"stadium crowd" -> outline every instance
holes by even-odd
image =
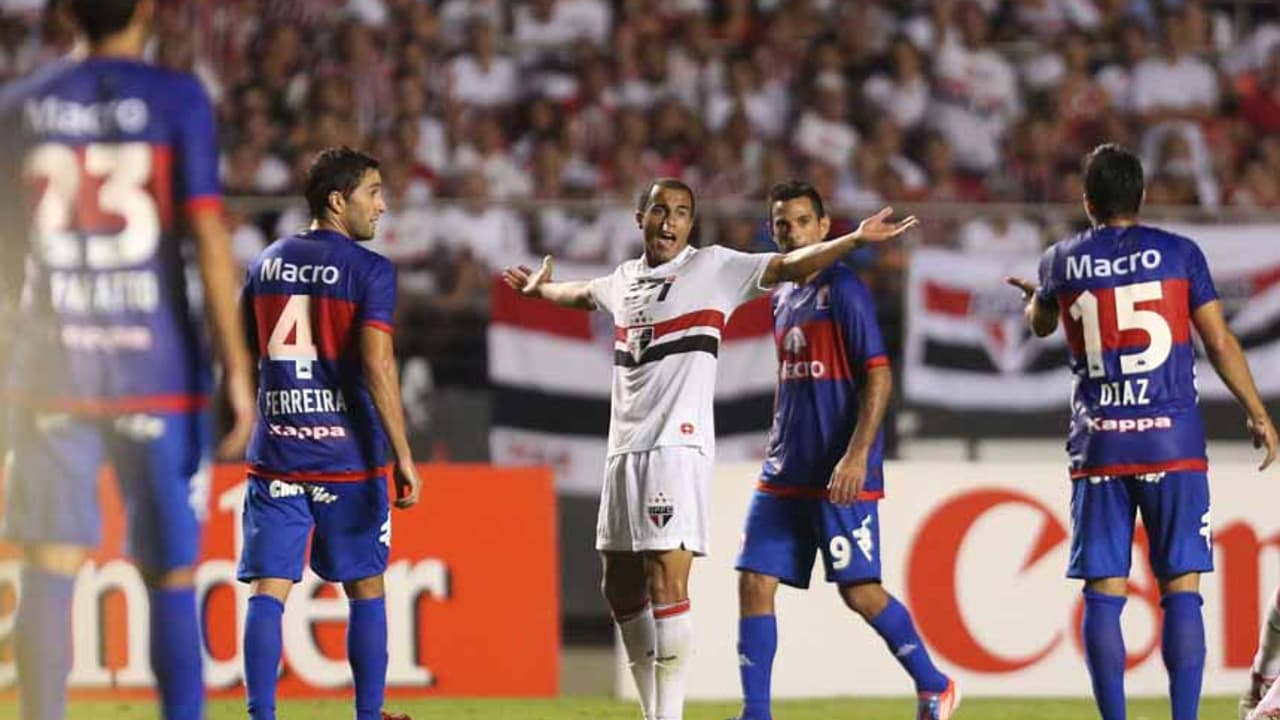
[[[639,253],[633,198],[652,176],[682,177],[697,189],[700,208],[735,207],[736,212],[704,213],[694,240],[748,249],[771,249],[759,202],[772,183],[795,175],[811,180],[836,207],[833,232],[849,229],[850,217],[882,204],[906,201],[1076,203],[1082,194],[1079,163],[1082,152],[1105,138],[1139,150],[1149,173],[1149,204],[1280,210],[1280,31],[1276,3],[1190,0],[589,0],[226,0],[163,3],[153,52],[158,63],[197,73],[220,109],[225,190],[232,195],[292,195],[314,150],[344,142],[380,156],[392,211],[383,218],[377,245],[400,266],[406,308],[437,329],[424,353],[447,365],[479,344],[493,269],[544,253],[580,263],[611,264]],[[4,0],[0,32],[0,70],[14,77],[67,50],[69,34],[42,0]],[[922,241],[986,251],[1032,251],[1061,230],[1035,218],[1000,215],[926,222]],[[269,240],[302,224],[306,206],[283,202],[269,213],[237,211],[236,255],[246,262]],[[862,259],[882,295],[895,292],[904,251],[896,248]],[[457,372],[483,383],[483,363],[458,360]]]

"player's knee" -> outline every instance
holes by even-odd
[[[342,583],[348,599],[359,600],[364,600],[382,597],[385,593],[384,579],[382,575],[378,575]]]
[[[76,575],[87,556],[85,549],[78,546],[65,545],[39,544],[26,546],[24,550],[24,558],[27,564],[44,572],[62,575]]]
[[[172,589],[193,587],[195,583],[195,568],[191,566],[185,566],[164,571],[153,571],[143,570],[142,573],[145,584],[151,589]]]
[[[756,573],[745,571],[739,573],[739,591],[740,613],[744,616],[764,615],[773,613],[773,603],[777,585],[776,579]]]
[[[847,607],[868,621],[876,617],[888,604],[890,598],[879,582],[870,582],[851,585],[840,586],[840,593]]]

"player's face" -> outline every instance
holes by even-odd
[[[771,209],[771,222],[773,238],[778,247],[785,252],[817,243],[825,240],[830,228],[830,216],[818,217],[815,207],[809,197],[801,197],[788,200],[781,200],[774,203]]]
[[[686,247],[693,224],[693,199],[690,193],[680,189],[656,186],[652,189],[645,212],[637,214],[637,221],[643,231],[645,255],[651,265],[655,266],[670,261]]]
[[[380,172],[374,168],[366,172],[360,183],[348,198],[346,208],[346,219],[353,239],[360,241],[367,241],[374,238],[379,217],[387,210],[382,190],[382,181]]]

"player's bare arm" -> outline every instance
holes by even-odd
[[[865,483],[869,455],[884,418],[892,391],[892,372],[886,364],[868,369],[856,426],[845,453],[835,467],[828,485],[828,498],[837,505],[848,505],[855,502]]]
[[[1219,301],[1215,300],[1202,305],[1194,311],[1192,319],[1205,347],[1206,354],[1217,373],[1246,412],[1248,429],[1252,437],[1255,448],[1265,448],[1266,455],[1258,470],[1265,470],[1276,459],[1278,441],[1275,427],[1259,395],[1246,358],[1237,338],[1227,326]]]
[[[1038,288],[1033,282],[1017,277],[1006,277],[1006,283],[1022,291],[1026,305],[1024,311],[1025,318],[1028,326],[1037,337],[1046,337],[1051,334],[1057,329],[1059,314],[1059,310],[1055,301],[1051,300],[1047,302],[1039,298],[1037,292]]]
[[[403,509],[410,508],[418,502],[421,485],[407,438],[392,335],[381,328],[365,327],[361,330],[360,343],[362,361],[369,393],[388,437],[394,454],[397,489],[396,507]]]
[[[539,298],[547,300],[564,307],[586,310],[596,310],[597,305],[591,292],[589,281],[552,282],[553,261],[550,255],[544,257],[541,265],[536,272],[526,266],[509,267],[504,270],[503,278],[507,285],[526,297]]]
[[[897,222],[889,222],[894,209],[886,207],[861,222],[856,230],[840,237],[793,250],[776,256],[767,266],[761,278],[761,285],[771,286],[784,281],[798,281],[833,264],[842,257],[863,244],[883,242],[894,238],[919,224],[914,215]]]
[[[243,458],[254,425],[256,413],[256,392],[253,376],[253,366],[240,313],[236,305],[238,294],[237,271],[231,253],[230,237],[217,208],[194,210],[190,219],[196,242],[198,262],[216,350],[223,369],[223,391],[233,416],[233,426],[217,448],[218,459],[235,460]]]

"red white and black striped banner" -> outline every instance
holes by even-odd
[[[489,377],[494,389],[494,412],[490,435],[491,459],[498,464],[547,464],[556,469],[559,493],[597,495],[602,479],[609,423],[610,389],[613,365],[654,361],[664,346],[715,338],[703,331],[724,320],[689,326],[659,323],[638,357],[628,345],[625,330],[621,341],[609,313],[562,309],[547,302],[523,299],[496,279],[492,291],[492,309],[488,337]],[[771,418],[777,368],[768,297],[749,302],[732,314],[720,335],[715,410],[717,459],[739,460],[762,457]],[[586,279],[608,274],[611,267],[557,267],[558,275],[570,279]]]
[[[1006,275],[1036,278],[1040,257],[1031,255],[1013,256],[926,249],[913,253],[907,281],[904,389],[907,400],[917,405],[959,411],[1030,413],[1066,409],[1071,385],[1066,366],[1066,346],[1061,330],[1045,340],[1033,338],[1023,326],[1021,294],[1003,283]],[[1229,324],[1243,344],[1263,395],[1280,398],[1280,345],[1280,226],[1164,225],[1165,229],[1195,239],[1206,254]],[[1210,403],[1230,400],[1230,395],[1203,356],[1196,369],[1202,399]]]

